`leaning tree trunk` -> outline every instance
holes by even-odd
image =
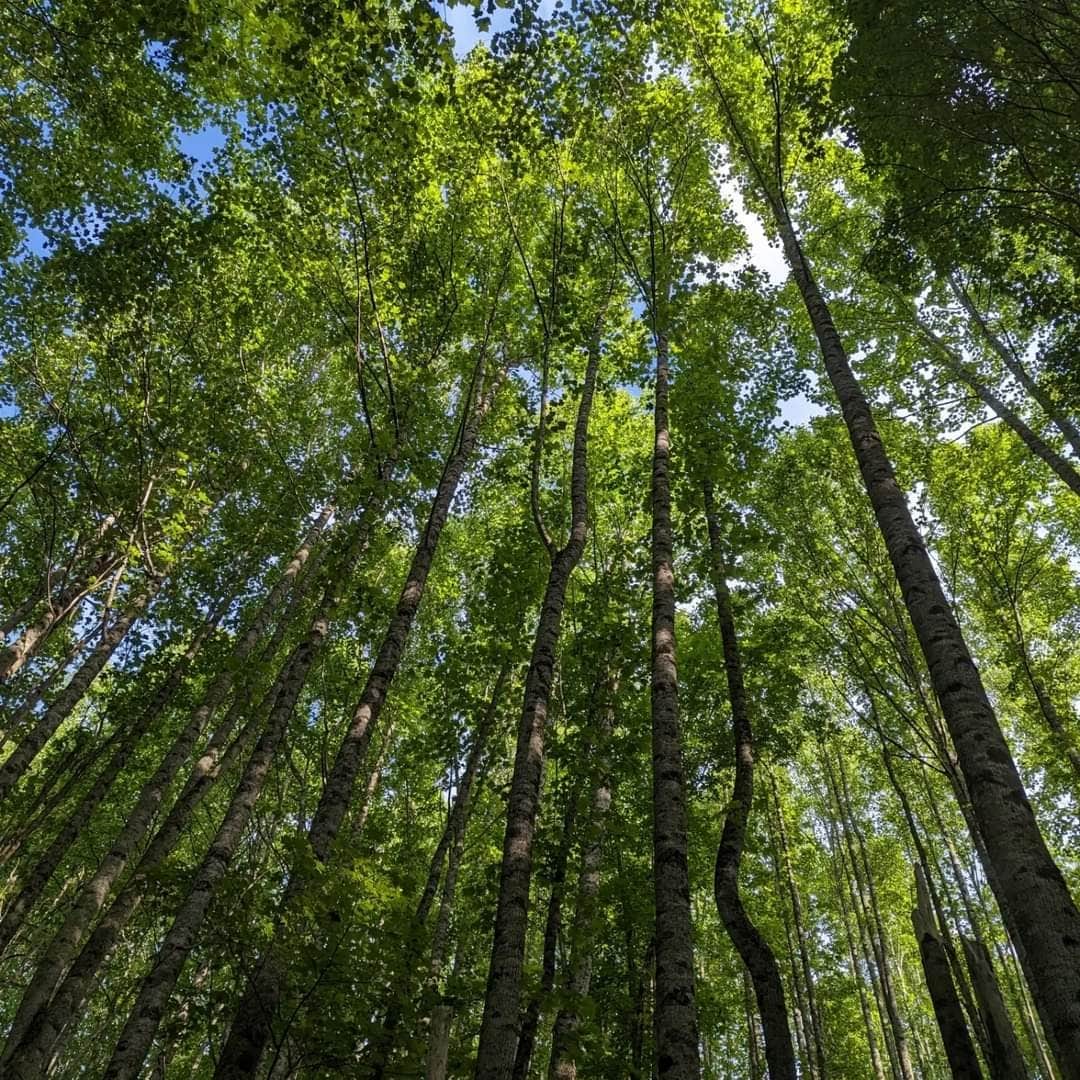
[[[917,866],[915,870],[917,893],[917,905],[912,912],[912,921],[919,948],[925,978],[953,1080],[983,1080],[975,1048],[966,1024],[964,1013],[952,979],[948,957],[942,945],[931,907],[926,881],[921,867]]]
[[[18,931],[26,916],[38,900],[65,854],[81,834],[84,827],[104,799],[140,741],[165,711],[182,684],[190,666],[207,638],[214,630],[228,605],[222,602],[210,616],[135,720],[126,726],[110,759],[69,815],[49,845],[27,876],[19,892],[6,907],[0,925],[0,956]]]
[[[594,948],[594,923],[600,882],[601,860],[608,813],[612,797],[612,782],[609,744],[614,730],[617,678],[613,673],[604,683],[605,700],[598,710],[597,740],[598,756],[596,775],[592,796],[591,811],[583,848],[571,938],[569,970],[565,985],[568,999],[559,1009],[554,1025],[548,1075],[549,1080],[576,1080],[576,1038],[580,1024],[580,1005],[588,996],[591,982]]]
[[[985,316],[978,310],[966,289],[954,274],[948,274],[948,281],[951,289],[983,337],[1007,368],[1059,429],[1076,455],[1080,457],[1080,430],[1072,420],[1066,416],[1031,376],[1013,351],[991,328]]]
[[[551,562],[525,682],[523,711],[519,725],[504,835],[499,892],[475,1072],[476,1080],[509,1080],[513,1070],[517,1040],[536,820],[539,806],[547,712],[568,582],[584,550],[587,527],[587,467],[588,427],[601,351],[598,328],[590,349],[575,428],[570,487],[571,521],[567,542],[558,551],[549,546]]]
[[[79,946],[139,842],[149,830],[177,771],[184,766],[200,737],[232,687],[236,675],[259,642],[282,598],[295,579],[326,522],[321,515],[237,642],[227,662],[218,673],[152,775],[143,785],[121,830],[45,952],[23,997],[8,1037],[3,1062],[17,1076],[33,1076],[49,1060],[70,1021],[85,1002],[96,973],[111,953],[122,929],[144,896],[146,875],[170,853],[208,786],[206,762],[200,759],[178,801],[144,853],[134,874],[80,952]]]
[[[152,577],[142,591],[128,603],[126,610],[102,631],[100,640],[46,711],[42,714],[0,767],[0,800],[6,797],[23,776],[45,744],[79,704],[124,638],[130,628],[142,615],[146,607],[164,582],[161,577]]]
[[[679,719],[675,632],[675,603],[670,478],[670,438],[668,412],[669,357],[667,336],[657,334],[651,503],[653,600],[652,607],[651,680],[653,835],[653,875],[655,910],[655,993],[654,1022],[657,1072],[660,1080],[696,1080],[700,1076],[699,1043],[696,1012],[688,854],[686,791]]]
[[[1041,459],[1075,494],[1080,495],[1080,475],[1074,466],[1040,437],[1024,420],[984,383],[960,355],[920,320],[919,325],[923,333],[939,350],[945,358],[947,370],[956,378],[971,388],[979,399],[1012,430],[1033,455]]]
[[[863,391],[801,245],[785,201],[760,166],[714,70],[707,69],[722,108],[735,132],[758,186],[770,206],[783,247],[820,348],[826,372],[836,394],[864,484],[926,662],[968,788],[974,815],[994,871],[989,879],[1002,907],[1010,908],[1040,1014],[1049,1023],[1065,1080],[1080,1080],[1080,914],[1058,866],[1048,850],[1002,730],[889,457]]]
[[[987,1063],[992,1080],[1026,1080],[1029,1074],[1021,1052],[1014,1028],[995,976],[989,953],[982,942],[962,937],[962,944],[978,1002],[988,1041]]]
[[[395,611],[335,759],[307,835],[315,860],[323,864],[330,860],[335,839],[348,812],[353,789],[390,686],[400,664],[453,499],[477,438],[479,425],[490,404],[495,378],[487,388],[482,388],[483,362],[477,364],[476,387],[479,397],[474,403],[471,393],[465,402],[461,427],[447,460]],[[301,869],[294,866],[279,909],[274,938],[250,974],[214,1075],[219,1079],[251,1077],[258,1068],[271,1035],[272,1027],[287,988],[287,973],[279,955],[285,916],[309,883]]]
[[[744,684],[740,651],[727,581],[711,481],[704,480],[703,491],[715,596],[722,643],[734,734],[735,772],[732,796],[727,809],[715,863],[714,898],[721,919],[752,980],[764,1034],[770,1080],[795,1080],[797,1072],[791,1033],[779,967],[771,949],[745,909],[739,889],[738,876],[753,799],[754,749],[753,734]],[[819,1054],[819,1076],[824,1077],[824,1063]]]

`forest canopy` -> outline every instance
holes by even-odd
[[[482,0],[475,5],[399,0],[35,0],[3,6],[0,56],[0,1077],[576,1080],[1080,1080],[1080,11],[1068,0]]]

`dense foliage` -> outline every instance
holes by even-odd
[[[1080,252],[1080,16],[1060,0],[768,0],[765,4],[583,0],[462,7],[343,1],[68,2],[4,6],[0,84],[0,851],[0,1076],[47,1076],[789,1079],[1080,1078],[1080,379],[1077,265]]]

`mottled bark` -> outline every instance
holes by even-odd
[[[103,629],[99,641],[54,700],[33,724],[0,768],[0,801],[8,795],[58,728],[74,711],[123,640],[129,629],[143,614],[150,601],[162,585],[162,579],[153,577],[127,605],[124,612]]]
[[[0,680],[10,679],[21,669],[54,630],[69,617],[83,599],[119,565],[120,558],[112,553],[100,556],[85,575],[68,584],[55,600],[50,599],[45,609],[34,624],[24,629],[0,654]]]
[[[1080,1080],[1080,912],[1044,841],[1009,748],[920,531],[913,518],[865,396],[799,240],[787,206],[749,144],[719,78],[705,59],[707,72],[761,192],[769,204],[789,264],[819,344],[827,376],[834,389],[873,511],[895,572],[962,770],[976,821],[994,872],[989,879],[1003,909],[1009,909],[1039,1012],[1052,1031],[1052,1040],[1065,1080]]]
[[[328,777],[307,836],[317,861],[326,863],[332,856],[332,847],[348,811],[356,780],[392,681],[400,663],[457,487],[476,441],[480,422],[489,407],[494,380],[487,389],[477,388],[478,400],[466,400],[461,428],[448,455],[425,526],[416,549],[395,610]],[[248,1077],[258,1069],[271,1035],[272,1027],[287,987],[287,974],[279,958],[279,942],[287,912],[308,885],[304,874],[295,867],[283,897],[273,940],[252,971],[215,1070],[217,1079]],[[483,364],[477,367],[477,382],[482,378]]]
[[[609,745],[615,722],[615,695],[617,691],[617,677],[613,673],[606,681],[601,692],[605,697],[597,710],[596,740],[597,744],[597,766],[592,795],[590,814],[583,845],[570,945],[569,971],[564,986],[568,1001],[559,1008],[554,1025],[548,1075],[550,1080],[577,1080],[577,1035],[580,1025],[579,1003],[588,997],[592,976],[594,949],[594,925],[601,874],[601,862],[608,815],[612,798],[612,783]]]
[[[668,339],[662,333],[656,336],[656,367],[651,502],[652,524],[652,576],[653,582],[651,683],[653,840],[653,869],[655,912],[655,992],[654,1023],[657,1071],[661,1080],[696,1080],[700,1076],[699,1047],[696,1011],[688,857],[686,791],[679,722],[675,632],[675,601],[670,479],[670,438],[668,414],[669,374]]]
[[[771,949],[745,909],[739,889],[738,877],[754,791],[754,740],[743,676],[742,662],[731,603],[711,482],[705,479],[703,490],[716,607],[720,627],[732,722],[735,772],[731,799],[727,808],[714,868],[714,898],[721,919],[752,980],[763,1029],[770,1080],[795,1080],[797,1070],[779,966]],[[819,1074],[824,1077],[824,1058],[816,1039]]]
[[[217,674],[149,779],[144,783],[122,827],[89,882],[84,886],[59,930],[44,953],[21,1000],[7,1043],[2,1064],[8,1064],[15,1076],[31,1076],[48,1061],[70,1021],[87,998],[95,975],[112,951],[125,924],[142,901],[147,875],[171,852],[195,808],[216,777],[217,753],[204,754],[195,766],[183,792],[141,858],[133,876],[80,951],[79,946],[139,842],[145,837],[174,779],[232,687],[236,675],[262,637],[274,613],[305,561],[327,520],[320,516],[232,649],[230,659]]]
[[[536,820],[539,806],[548,702],[553,678],[564,603],[570,577],[583,552],[587,528],[587,463],[588,427],[600,357],[599,333],[590,348],[575,429],[570,487],[571,524],[568,539],[562,548],[549,547],[550,567],[527,672],[507,812],[494,931],[475,1073],[476,1080],[510,1080],[516,1051]]]
[[[974,1045],[967,1027],[963,1010],[952,979],[948,958],[941,942],[931,906],[925,878],[921,867],[916,867],[917,906],[912,910],[912,922],[920,953],[925,979],[953,1080],[983,1080]]]
[[[105,1080],[134,1080],[138,1077],[178,978],[196,942],[212,898],[238,848],[286,730],[309,671],[330,627],[328,618],[315,618],[307,636],[293,651],[286,676],[265,727],[249,758],[209,850],[197,870],[188,895],[180,906],[143,982],[105,1072]]]

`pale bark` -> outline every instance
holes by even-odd
[[[19,892],[6,907],[0,925],[0,956],[18,931],[26,916],[37,901],[69,848],[81,834],[84,827],[104,799],[140,741],[166,709],[181,686],[191,665],[206,639],[218,624],[226,605],[222,604],[212,613],[139,714],[123,731],[118,744],[104,768],[67,817],[60,829],[25,879]]]
[[[0,800],[6,798],[62,723],[71,715],[109,661],[131,627],[143,614],[150,601],[162,585],[162,578],[151,578],[142,591],[129,602],[123,612],[102,631],[99,641],[55,699],[33,724],[0,768]]]

